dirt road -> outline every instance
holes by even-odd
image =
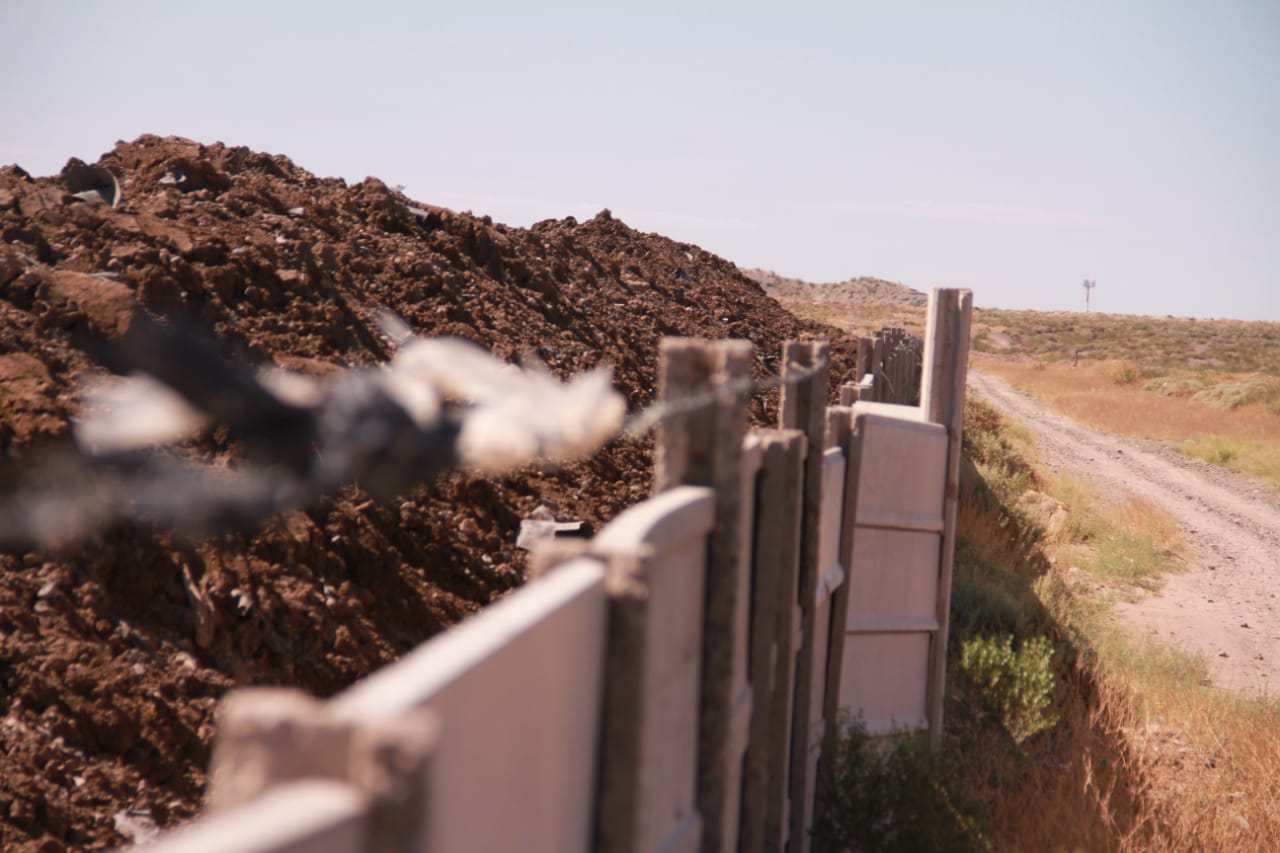
[[[1034,433],[1043,459],[1052,469],[1065,468],[1094,480],[1105,493],[1136,495],[1164,509],[1176,520],[1192,550],[1187,572],[1167,575],[1160,591],[1115,607],[1116,616],[1136,631],[1158,635],[1162,640],[1205,657],[1212,680],[1218,686],[1242,692],[1280,694],[1280,493],[1256,480],[1182,456],[1154,442],[1107,434],[1053,413],[997,377],[971,371],[969,387]]]

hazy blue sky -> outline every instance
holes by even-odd
[[[286,154],[305,169],[354,181],[373,174],[424,202],[489,214],[512,225],[609,208],[628,224],[702,246],[735,262],[820,282],[873,274],[924,289],[938,285],[972,287],[979,307],[1082,309],[1084,278],[1095,279],[1094,310],[1280,320],[1280,2],[875,2],[424,2],[0,2],[0,162],[17,162],[35,174],[56,173],[70,155],[93,161],[119,140],[150,131]]]

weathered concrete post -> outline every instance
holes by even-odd
[[[865,337],[858,338],[855,382],[860,382],[867,374],[871,372],[871,364],[873,352],[873,341]]]
[[[742,448],[747,425],[747,407],[752,390],[753,344],[743,340],[708,341],[668,337],[660,344],[659,399],[668,403],[714,392],[707,405],[662,422],[656,433],[655,494],[680,485],[710,486],[715,492],[715,525],[710,538],[706,584],[698,758],[698,807],[705,822],[701,849],[708,852],[734,849],[738,822],[724,820],[727,798],[741,793],[728,790],[730,780],[737,780],[743,755],[729,755],[734,701],[734,658],[745,658],[747,639],[734,625],[739,589],[747,587],[738,576],[747,568],[741,559],[741,482]]]
[[[329,713],[326,704],[297,690],[285,688],[251,688],[233,691],[220,705],[218,737],[210,768],[209,805],[215,811],[247,803],[275,787],[306,778],[321,778],[345,783],[364,794],[368,803],[366,850],[411,853],[421,850],[427,836],[422,806],[426,799],[430,756],[439,738],[440,722],[431,710],[416,711],[393,720],[353,724]]]
[[[825,342],[787,342],[784,347],[783,385],[780,418],[782,427],[802,430],[808,439],[808,452],[806,460],[799,578],[793,599],[800,607],[800,640],[798,645],[793,704],[789,782],[791,804],[788,833],[792,850],[801,850],[807,841],[806,800],[813,795],[813,780],[808,779],[808,729],[813,678],[825,678],[825,673],[814,673],[813,654],[816,589],[820,570],[820,529],[826,425],[825,415],[827,378],[829,370],[829,345]]]
[[[754,712],[752,717],[744,772],[738,846],[745,853],[781,850],[785,843],[787,784],[795,657],[794,642],[796,607],[793,596],[798,584],[805,455],[808,447],[804,434],[795,430],[771,430],[754,433],[761,441],[762,461],[756,512],[750,659],[750,674]]]
[[[843,669],[843,657],[850,588],[849,571],[852,564],[853,543],[857,508],[856,504],[861,440],[853,431],[853,410],[850,406],[830,407],[827,411],[827,446],[839,447],[843,452],[846,462],[839,551],[839,560],[846,572],[846,581],[833,593],[829,632],[825,698],[823,716],[829,723],[838,717],[840,680]]]
[[[950,600],[955,544],[959,472],[973,292],[959,289],[936,289],[931,292],[922,371],[921,403],[924,420],[945,426],[948,431],[947,467],[944,498],[944,527],[942,537],[937,602],[937,621],[939,627],[930,651],[930,676],[928,703],[931,747],[935,750],[941,746]]]
[[[883,332],[877,332],[874,336],[870,371],[873,377],[873,401],[882,403],[885,399],[886,387],[884,372],[885,344]]]

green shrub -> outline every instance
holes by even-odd
[[[924,732],[906,732],[884,738],[872,738],[862,723],[845,721],[832,727],[825,742],[813,832],[813,849],[819,853],[842,851],[966,851],[986,848],[977,825],[976,805],[948,789],[948,780],[956,776],[946,756],[930,753]]]
[[[1043,636],[1027,639],[1015,652],[1011,634],[989,637],[977,637],[964,642],[961,649],[961,669],[978,690],[988,711],[996,715],[1015,742],[1020,743],[1038,732],[1056,725],[1059,716],[1051,710],[1056,682],[1052,667],[1053,649],[1049,639]]]

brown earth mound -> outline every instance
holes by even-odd
[[[35,179],[16,166],[0,169],[0,444],[9,469],[25,469],[49,447],[65,442],[81,378],[102,371],[85,352],[86,336],[119,334],[138,304],[156,316],[192,315],[213,329],[231,352],[312,373],[385,361],[389,354],[372,318],[380,305],[396,311],[423,334],[468,337],[508,359],[532,351],[562,376],[608,361],[633,410],[651,401],[658,339],[664,335],[749,338],[757,344],[761,373],[771,372],[784,338],[830,337],[836,354],[831,386],[848,379],[849,346],[834,330],[797,321],[731,264],[693,246],[634,231],[604,212],[588,222],[548,220],[526,230],[412,202],[372,177],[349,188],[342,180],[315,178],[283,157],[148,135],[118,146],[99,161],[118,178],[123,198],[115,210],[83,187],[84,165],[73,161],[61,176]],[[520,520],[544,502],[562,518],[600,524],[649,492],[650,442],[620,438],[592,459],[559,471],[531,467],[498,479],[450,475],[391,502],[375,503],[353,486],[312,510],[290,512],[251,532],[188,543],[141,524],[122,524],[56,554],[0,550],[0,847],[6,850],[82,849],[123,843],[151,823],[167,826],[192,816],[200,802],[217,698],[237,684],[286,684],[328,696],[522,583],[525,559],[514,546]],[[186,449],[207,459],[233,457],[237,449],[216,434]],[[752,417],[763,423],[772,413],[768,397],[755,399]]]

